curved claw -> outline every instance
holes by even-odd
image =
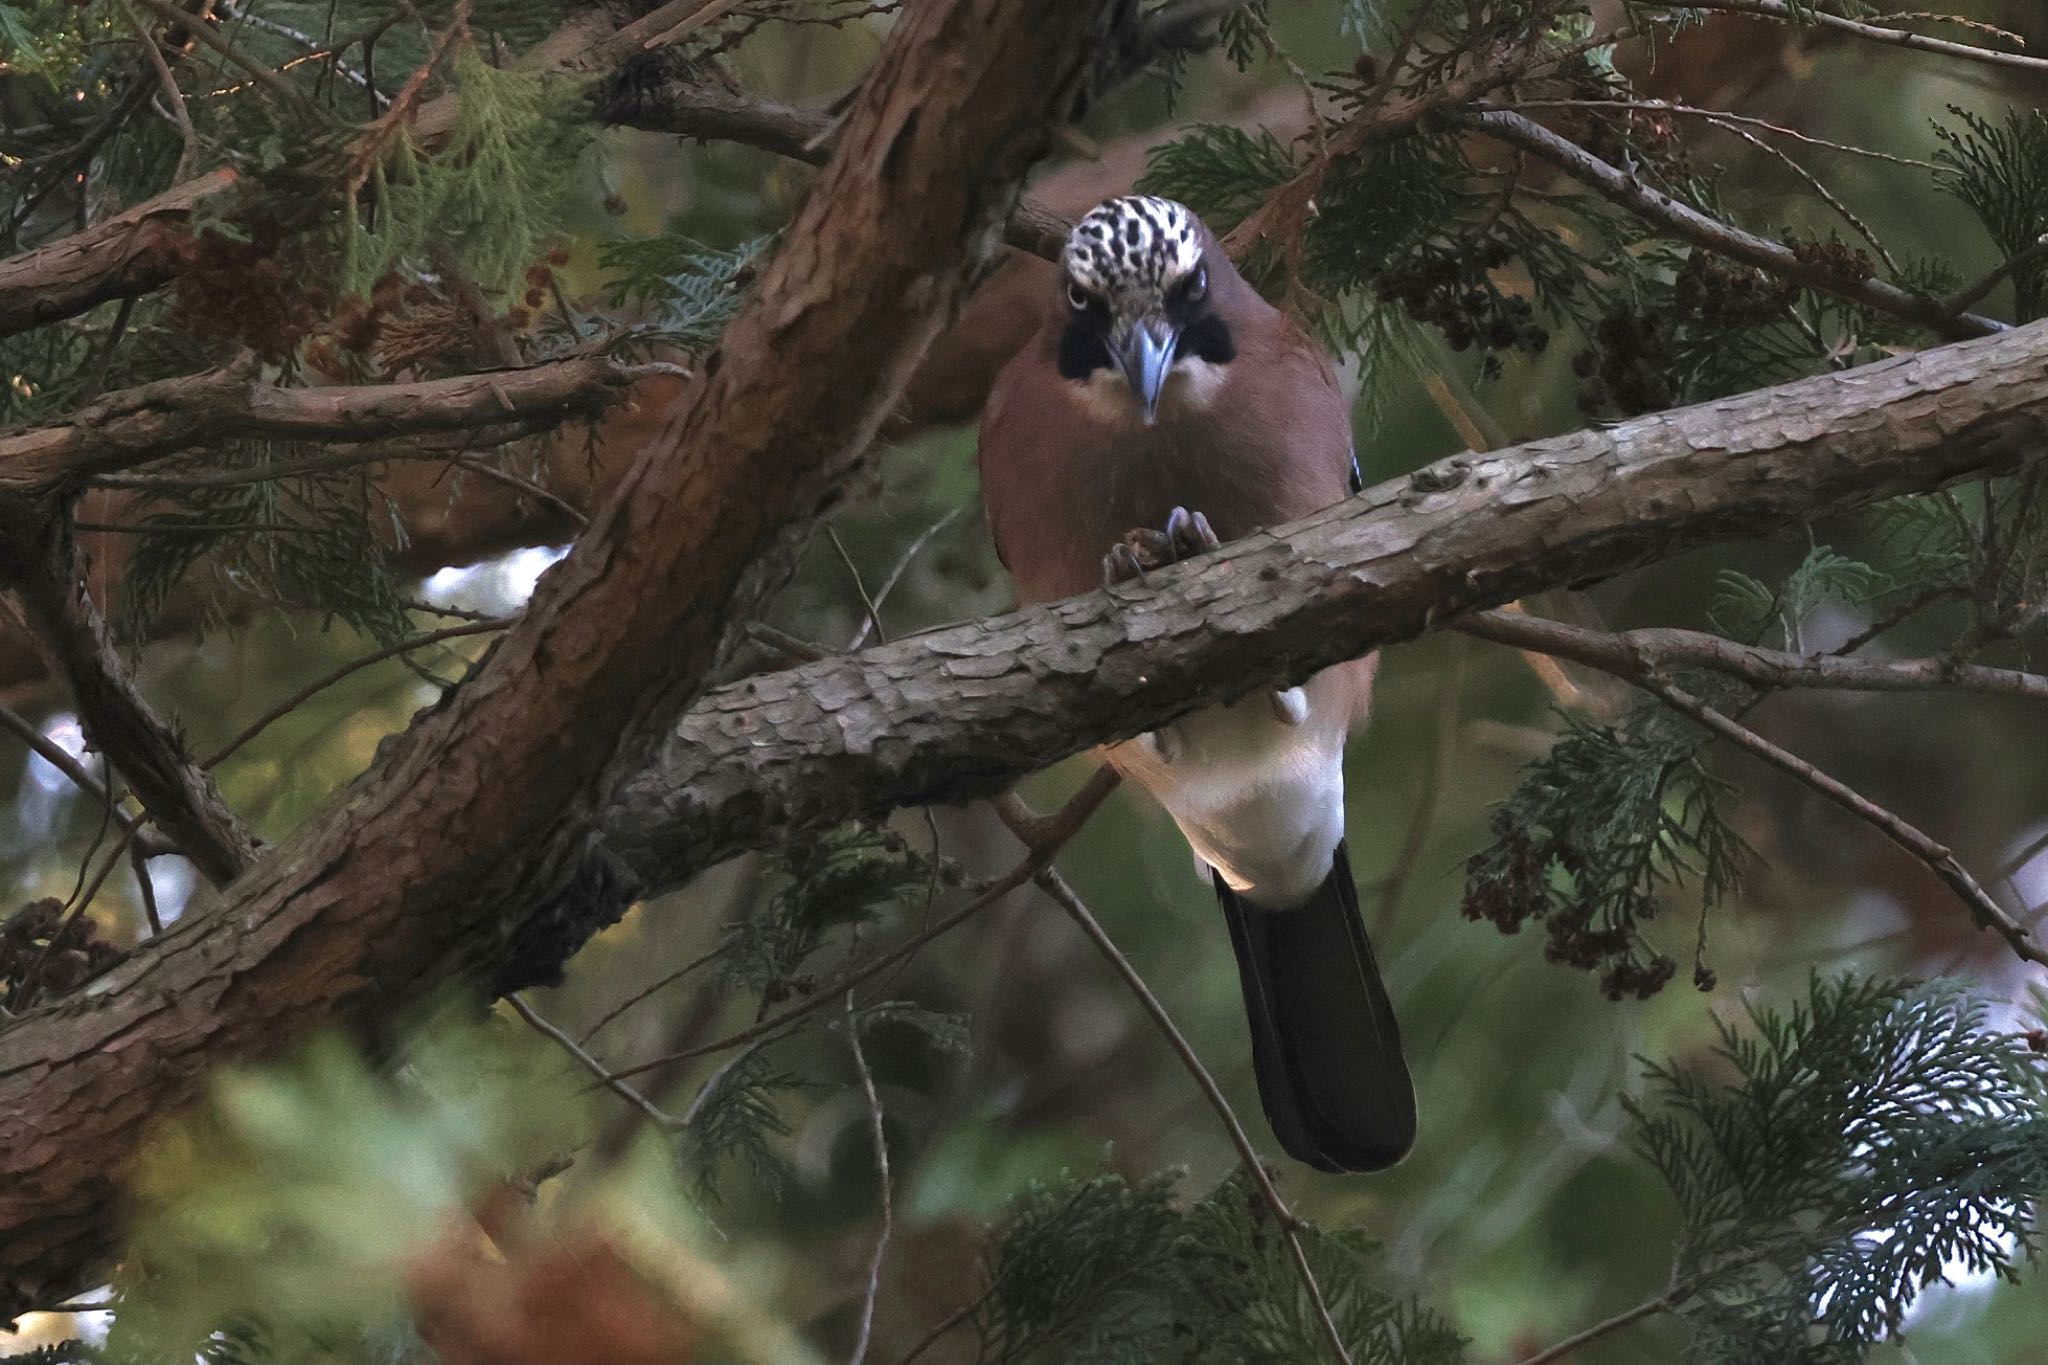
[[[1165,527],[1165,534],[1174,560],[1220,549],[1221,542],[1203,513],[1176,506],[1168,515]]]
[[[1103,562],[1103,583],[1105,588],[1134,579],[1141,583],[1145,581],[1146,567],[1129,541],[1120,541],[1105,554]]]

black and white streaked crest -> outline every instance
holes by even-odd
[[[1201,256],[1201,235],[1192,211],[1175,201],[1151,196],[1127,196],[1106,201],[1082,218],[1070,233],[1062,256],[1068,273],[1084,290],[1108,300],[1158,301],[1169,287],[1197,267]]]

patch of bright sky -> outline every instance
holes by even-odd
[[[524,548],[499,558],[465,566],[445,568],[426,579],[422,587],[423,598],[434,605],[501,614],[517,610],[529,599],[541,575],[566,555],[568,546]]]

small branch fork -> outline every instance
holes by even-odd
[[[2010,915],[1957,859],[1951,849],[1843,783],[1700,700],[1666,677],[1664,663],[1683,661],[1746,676],[1745,669],[1765,669],[1769,685],[1783,685],[1769,658],[1775,654],[1685,632],[1643,632],[1630,634],[1680,638],[1683,648],[1663,656],[1644,650],[1627,635],[1612,636],[1496,610],[1459,622],[1458,628],[1483,639],[1571,659],[1626,680],[1718,736],[1793,777],[1873,827],[1924,864],[1969,907],[1981,927],[1994,929],[2023,961],[2048,967],[2048,953],[2030,931]],[[1798,656],[1784,656],[1802,668],[1822,662]],[[1852,659],[1825,662],[1881,669]],[[2045,695],[2031,689],[2025,695]]]

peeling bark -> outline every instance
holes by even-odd
[[[456,691],[383,749],[378,764],[236,882],[219,911],[173,931],[84,989],[0,1032],[0,1317],[82,1284],[115,1240],[119,1182],[151,1119],[190,1099],[208,1065],[268,1053],[319,1023],[381,1015],[458,975],[490,980],[503,966],[523,922],[588,876],[590,832],[617,781],[612,763],[639,764],[711,668],[726,630],[768,583],[753,569],[787,524],[812,512],[884,421],[920,355],[993,253],[1025,172],[1085,92],[1113,17],[1128,21],[1130,6],[1086,0],[932,0],[907,11],[851,112],[838,144],[747,305],[705,366],[701,394],[639,458],[570,556],[545,577],[527,614]]]

